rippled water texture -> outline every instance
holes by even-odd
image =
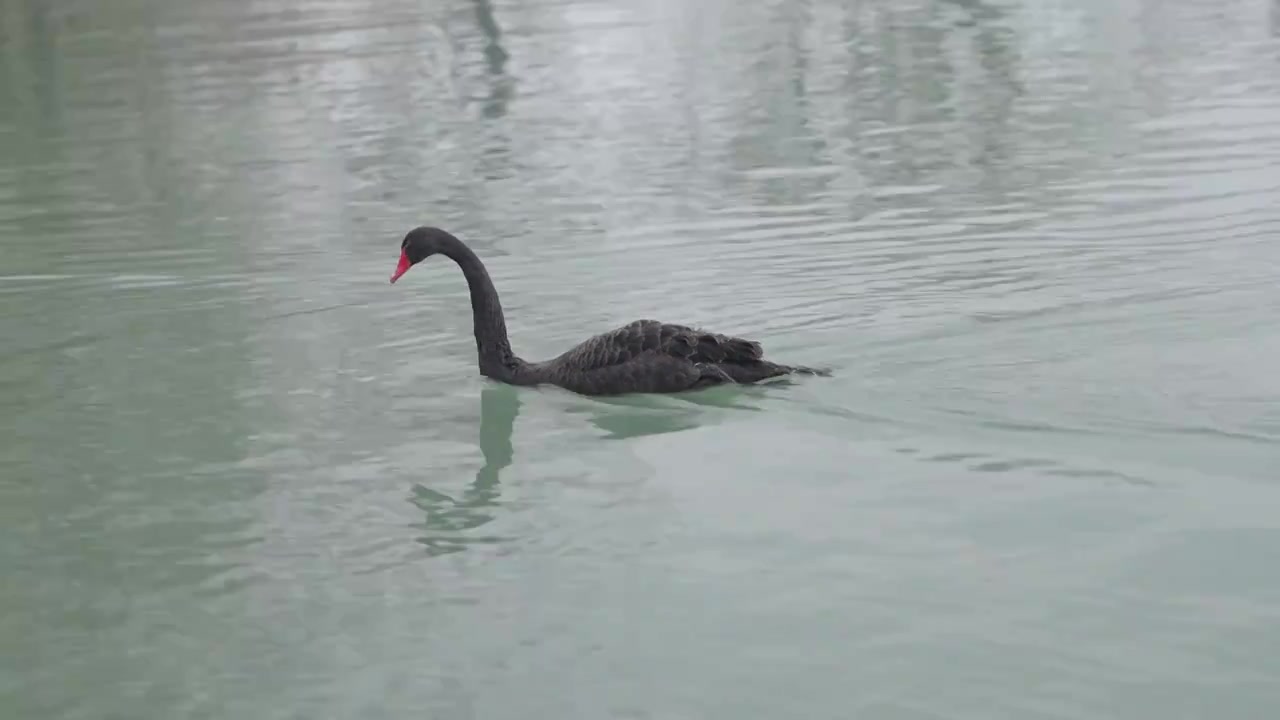
[[[140,2],[0,0],[0,718],[184,718],[949,718],[1272,718],[1280,705],[1280,114],[1280,7],[1263,0],[764,0],[547,0]],[[592,400],[556,390],[500,387],[478,378],[464,279],[447,261],[433,261],[388,286],[403,232],[420,223],[441,224],[474,244],[499,285],[517,352],[543,359],[594,333],[646,316],[757,337],[773,358],[835,368],[834,378],[682,396]]]

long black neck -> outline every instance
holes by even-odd
[[[441,252],[459,265],[468,283],[473,311],[474,331],[479,359],[481,374],[501,380],[510,380],[522,361],[514,355],[511,349],[499,296],[485,267],[477,255],[459,240],[453,238],[442,246]]]

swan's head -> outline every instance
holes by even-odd
[[[423,226],[411,230],[402,241],[400,258],[394,272],[391,276],[390,282],[394,283],[414,265],[432,255],[440,252],[445,244],[451,241],[457,242],[455,237],[440,228]]]

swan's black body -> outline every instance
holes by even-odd
[[[438,228],[420,227],[408,232],[402,243],[402,257],[392,280],[393,284],[409,267],[436,253],[453,259],[462,269],[470,289],[480,374],[513,385],[553,384],[584,395],[612,395],[630,393],[671,393],[729,383],[751,383],[791,373],[828,374],[811,368],[781,365],[764,360],[758,342],[651,320],[639,320],[588,339],[559,356],[543,362],[530,362],[520,359],[511,350],[499,297],[482,262],[461,240]]]

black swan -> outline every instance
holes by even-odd
[[[400,260],[389,281],[394,284],[410,267],[435,254],[444,254],[460,266],[468,283],[471,298],[480,374],[513,385],[552,384],[583,395],[613,395],[631,393],[671,393],[733,383],[746,384],[793,373],[828,376],[827,370],[777,364],[763,359],[760,343],[748,340],[652,320],[639,320],[588,339],[555,358],[541,362],[528,362],[516,356],[510,346],[501,303],[487,270],[476,254],[459,239],[442,229],[424,226],[411,230],[402,241]]]

